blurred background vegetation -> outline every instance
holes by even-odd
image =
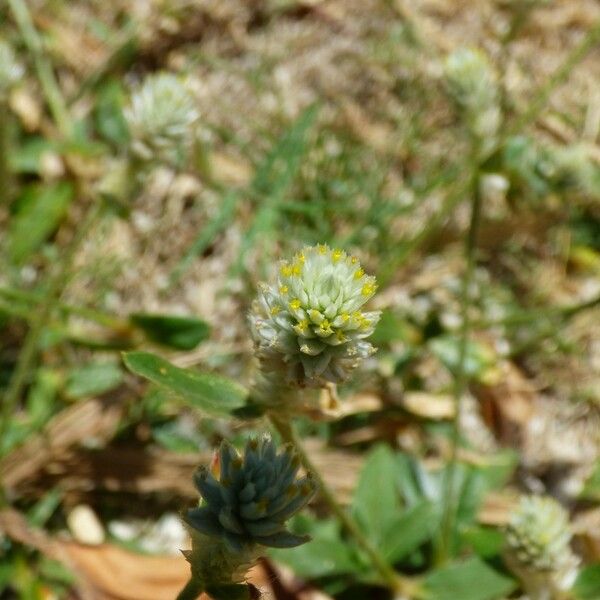
[[[504,528],[519,493],[549,494],[569,510],[574,550],[583,566],[569,598],[600,599],[600,5],[594,0],[6,0],[0,7],[0,392],[3,398],[0,425],[0,598],[174,598],[187,572],[178,550],[187,544],[177,513],[197,500],[190,475],[223,437],[240,442],[265,423],[208,415],[188,397],[175,395],[126,371],[121,351],[149,348],[182,367],[201,367],[247,382],[254,362],[245,319],[258,282],[272,275],[278,260],[306,244],[323,242],[355,254],[381,284],[373,306],[385,312],[374,337],[379,351],[341,392],[342,406],[335,420],[301,424],[307,447],[340,498],[398,570],[427,583],[420,597],[436,600],[488,600],[525,597],[526,588],[502,558]],[[276,552],[251,575],[276,600],[391,598],[318,500],[296,527],[311,533],[315,541],[294,551]],[[185,130],[191,144],[173,160],[141,159],[131,116],[132,98],[153,73],[176,74],[198,111]],[[451,457],[456,397],[462,398],[457,476],[460,493],[450,564],[436,563],[436,539],[444,494],[441,482]],[[473,52],[476,70],[463,69],[466,52]]]

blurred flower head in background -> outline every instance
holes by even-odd
[[[444,67],[447,84],[450,94],[462,112],[465,123],[473,136],[478,140],[483,151],[489,150],[493,146],[500,126],[501,118],[497,77],[486,55],[477,49],[467,48],[461,48],[451,53],[446,59]]]
[[[150,161],[172,165],[178,165],[194,142],[196,125],[200,116],[193,95],[179,77],[170,73],[159,73],[147,77],[140,87],[132,93],[130,106],[124,111],[131,135],[131,150],[134,156],[143,161]]]
[[[273,285],[263,284],[250,314],[251,331],[264,371],[279,372],[287,382],[304,387],[318,387],[328,383],[337,383],[345,380],[361,361],[375,352],[375,348],[366,340],[373,332],[380,317],[380,311],[365,312],[362,307],[375,293],[377,286],[375,278],[365,274],[357,259],[338,249],[331,249],[324,244],[305,248],[290,261],[280,263],[278,281]]]
[[[512,513],[506,530],[507,560],[514,572],[520,576],[524,583],[536,597],[540,590],[564,589],[571,586],[577,573],[578,561],[570,546],[572,534],[570,529],[569,514],[554,498],[543,496],[523,496],[517,508]]]

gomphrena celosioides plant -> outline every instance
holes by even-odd
[[[540,496],[524,496],[511,515],[506,530],[506,545],[505,556],[510,567],[521,579],[532,600],[554,599],[560,590],[568,589],[572,585],[577,573],[578,559],[570,548],[571,534],[568,513],[559,503],[550,497]]]
[[[169,73],[158,73],[147,77],[140,87],[132,93],[130,104],[125,113],[131,137],[131,152],[137,160],[148,162],[167,164],[174,166],[180,164],[195,140],[195,127],[199,118],[199,113],[193,96],[180,77]]]
[[[490,63],[485,54],[478,50],[470,48],[462,48],[453,52],[448,56],[444,65],[446,80],[450,94],[460,110],[466,125],[473,137],[477,142],[482,153],[488,152],[494,148],[501,121],[501,114],[499,98],[499,90],[496,75]]]
[[[286,447],[277,452],[276,446],[268,436],[261,439],[251,439],[247,444],[242,458],[229,443],[223,442],[216,456],[213,470],[202,466],[194,476],[194,482],[202,497],[201,505],[186,512],[184,518],[192,537],[192,550],[186,553],[195,580],[202,583],[205,589],[220,585],[242,582],[248,568],[262,553],[265,547],[288,548],[300,545],[308,541],[308,537],[291,533],[286,527],[286,522],[309,502],[316,490],[311,474],[297,478],[300,462],[295,454]]]
[[[372,334],[380,316],[380,311],[364,311],[363,307],[378,289],[375,278],[365,274],[357,258],[325,245],[306,247],[289,261],[283,261],[279,267],[277,281],[270,285],[262,284],[249,317],[252,335],[264,373],[278,375],[289,385],[304,387],[320,387],[328,383],[338,383],[346,380],[363,359],[373,354],[376,350],[366,339]]]

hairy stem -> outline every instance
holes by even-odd
[[[334,494],[322,477],[319,471],[312,462],[303,447],[291,424],[274,415],[270,415],[270,421],[278,432],[283,440],[294,447],[305,469],[312,474],[318,486],[321,496],[332,512],[339,520],[345,529],[369,558],[373,566],[385,583],[393,590],[400,594],[411,596],[416,588],[414,583],[398,574],[394,570],[365,536],[352,518],[337,501]]]
[[[183,589],[179,593],[176,600],[197,600],[198,596],[203,592],[203,586],[199,583],[192,577]]]
[[[451,453],[445,479],[444,512],[442,519],[441,536],[441,542],[438,552],[438,560],[443,563],[448,560],[452,550],[452,542],[456,509],[456,475],[458,459],[458,449],[460,441],[460,424],[462,408],[462,399],[466,390],[468,381],[465,367],[470,329],[470,293],[476,261],[476,245],[481,213],[481,199],[479,191],[479,168],[477,165],[472,176],[471,213],[469,226],[465,242],[465,250],[466,266],[461,287],[461,316],[462,320],[460,333],[458,363],[456,369],[453,393],[455,408],[451,437]]]

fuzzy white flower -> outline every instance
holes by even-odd
[[[363,306],[374,294],[377,287],[375,278],[365,274],[357,259],[338,249],[331,249],[324,244],[305,248],[290,261],[280,263],[278,280],[275,285],[261,285],[258,299],[254,303],[250,316],[251,329],[263,371],[280,373],[288,383],[306,387],[319,387],[329,382],[336,383],[347,379],[351,372],[362,360],[375,352],[375,348],[366,340],[373,332],[380,317],[380,311],[363,312]]]
[[[128,123],[131,136],[131,151],[140,160],[162,162],[173,165],[178,164],[185,153],[193,143],[195,126],[199,118],[199,114],[194,97],[178,76],[168,73],[158,73],[147,78],[139,89],[132,94],[130,106],[125,110],[125,116]]]
[[[447,58],[445,64],[445,74],[450,93],[457,104],[463,111],[466,123],[473,135],[481,141],[484,147],[492,146],[500,126],[501,116],[497,78],[487,57],[481,51],[470,48],[461,48],[451,53]]]
[[[570,548],[571,533],[568,513],[560,504],[550,497],[536,496],[524,496],[511,515],[506,531],[506,556],[509,566],[521,578],[528,593],[535,598],[554,598],[555,590],[566,589],[572,585],[577,573],[578,560]]]

